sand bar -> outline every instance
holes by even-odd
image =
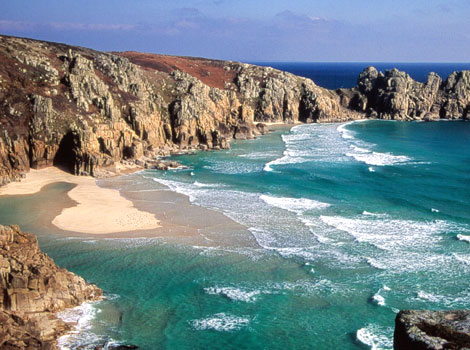
[[[31,170],[21,182],[14,182],[0,188],[0,195],[23,195],[37,193],[46,185],[59,182],[67,182],[77,185],[72,190],[68,192],[68,196],[77,203],[75,206],[63,209],[60,215],[54,218],[52,223],[62,230],[93,234],[107,234],[111,233],[154,229],[160,227],[159,221],[154,217],[156,215],[136,209],[131,201],[121,196],[118,190],[99,187],[93,177],[74,176],[54,167],[50,167],[40,170]]]

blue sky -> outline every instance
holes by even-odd
[[[295,61],[426,62],[468,62],[470,57],[470,1],[466,0],[380,0],[270,0],[103,0],[0,0],[0,34],[23,36],[90,47],[101,50],[116,51],[132,50],[148,52],[248,61]]]

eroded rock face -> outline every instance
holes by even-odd
[[[456,72],[452,74],[444,81],[435,73],[429,73],[426,83],[421,83],[414,80],[407,74],[396,69],[389,70],[384,73],[378,71],[373,67],[368,67],[359,75],[357,88],[338,90],[342,98],[343,105],[357,110],[364,113],[369,117],[384,119],[401,120],[424,120],[429,121],[442,119],[470,119],[470,71]]]
[[[434,311],[426,311],[409,310],[405,311],[400,311],[396,318],[396,323],[394,337],[394,350],[443,350],[445,349],[460,350],[470,349],[470,310]]]
[[[18,179],[31,168],[40,168],[52,165],[60,166],[75,174],[95,174],[97,170],[109,168],[121,160],[133,160],[145,157],[150,159],[173,152],[191,149],[214,149],[227,148],[231,139],[249,139],[266,132],[264,122],[337,122],[367,118],[406,120],[425,120],[470,118],[470,72],[453,73],[444,83],[436,74],[431,74],[425,84],[414,81],[405,73],[394,69],[381,74],[372,66],[362,72],[355,88],[332,91],[317,86],[313,81],[271,68],[233,62],[126,52],[120,53],[105,53],[83,48],[0,35],[0,185]]]
[[[187,149],[213,149],[228,148],[230,139],[248,139],[264,133],[267,129],[259,122],[281,122],[349,120],[359,118],[360,114],[342,107],[338,95],[316,86],[312,81],[270,68],[238,63],[131,53],[112,54],[58,44],[0,36],[0,111],[0,185],[16,179],[32,167],[37,169],[55,164],[77,174],[94,174],[97,169],[109,167],[121,160],[137,159],[143,156],[151,157]]]
[[[69,326],[55,317],[55,313],[64,309],[77,306],[86,301],[99,300],[103,293],[98,287],[88,284],[80,277],[56,266],[51,258],[39,250],[35,235],[21,232],[17,226],[0,226],[0,349],[56,349],[56,338],[69,330]]]

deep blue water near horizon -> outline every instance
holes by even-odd
[[[357,79],[360,73],[368,66],[373,66],[380,71],[384,72],[389,69],[396,68],[407,73],[414,79],[421,82],[426,82],[427,77],[430,72],[435,72],[445,81],[447,77],[455,71],[470,70],[470,63],[414,63],[392,62],[351,62],[349,63],[337,62],[251,62],[250,63],[263,66],[268,66],[311,79],[319,86],[330,89],[349,88],[356,86]]]
[[[60,265],[99,285],[110,299],[93,305],[85,305],[69,316],[81,315],[81,333],[63,341],[63,349],[110,340],[138,345],[142,349],[351,349],[392,349],[394,319],[399,309],[439,309],[470,308],[470,130],[470,122],[439,122],[429,123],[378,121],[366,121],[342,124],[318,124],[279,128],[274,132],[254,140],[232,142],[232,149],[173,157],[189,168],[165,172],[149,170],[125,177],[120,189],[152,198],[149,190],[174,191],[187,195],[193,203],[222,213],[248,228],[246,238],[223,228],[211,236],[205,235],[207,245],[164,239],[85,239],[51,236],[36,221],[46,202],[69,188],[62,184],[53,185],[41,194],[0,201],[0,224],[19,222],[24,229],[38,233],[41,247]]]

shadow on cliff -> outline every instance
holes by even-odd
[[[74,132],[70,131],[63,137],[61,141],[57,152],[53,160],[53,165],[63,170],[76,175],[77,152],[80,147],[80,140],[78,135]]]

